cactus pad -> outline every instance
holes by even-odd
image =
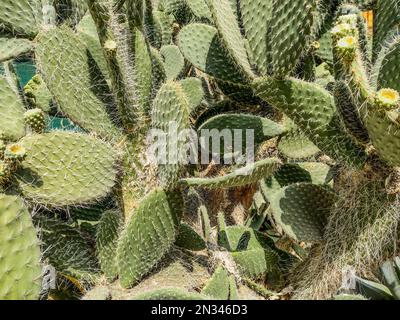
[[[261,188],[264,195],[267,199],[272,199],[276,193],[280,191],[283,188],[296,183],[312,183],[318,185],[322,185],[329,184],[333,178],[333,173],[330,167],[326,164],[315,162],[301,162],[299,163],[291,163],[285,164],[271,177],[262,181],[261,182]]]
[[[195,23],[184,27],[180,32],[178,36],[178,45],[185,58],[197,68],[215,78],[229,82],[238,83],[246,82],[246,77],[239,71],[238,71],[234,60],[230,58],[229,54],[223,45],[216,29],[208,25]]]
[[[166,289],[161,289],[150,292],[143,293],[133,298],[132,300],[187,300],[209,300],[210,298],[206,296],[201,295],[197,293],[188,292],[180,288],[164,288]]]
[[[246,185],[259,182],[258,181],[271,175],[280,167],[281,163],[279,159],[275,158],[271,158],[269,159],[263,160],[239,169],[237,169],[230,173],[223,176],[212,178],[192,178],[184,179],[180,180],[180,183],[187,186],[194,186],[201,187],[209,189],[228,188],[237,187]]]
[[[68,116],[75,123],[87,130],[95,132],[102,136],[107,137],[114,136],[119,133],[114,124],[115,113],[109,111],[109,101],[107,97],[109,90],[105,81],[102,77],[94,60],[81,40],[68,27],[60,27],[41,32],[37,37],[36,56],[40,70],[49,90],[53,95],[59,106]]]
[[[269,49],[268,36],[269,24],[266,22],[270,20],[272,12],[272,0],[241,0],[240,4],[245,32],[254,61],[259,71],[264,75],[268,75],[268,56],[270,48]]]
[[[250,228],[238,226],[227,227],[219,231],[219,245],[230,251],[233,259],[242,275],[252,278],[256,278],[276,268],[279,259],[278,254],[270,247],[273,245],[273,241],[265,236],[265,235]]]
[[[170,249],[176,239],[177,233],[177,227],[180,219],[182,206],[181,200],[179,195],[166,192],[160,189],[156,189],[143,199],[139,206],[135,211],[125,229],[122,233],[118,244],[117,253],[117,260],[119,271],[120,282],[123,287],[130,287],[138,282],[147,274],[148,274]]]
[[[309,44],[309,35],[311,34],[313,22],[313,11],[315,10],[316,0],[272,0],[272,14],[268,22],[270,26],[270,36],[268,40],[272,44],[271,53],[272,67],[274,75],[279,76],[283,76],[288,75],[293,70]]]
[[[35,228],[32,223],[30,215],[28,211],[24,206],[21,199],[13,196],[7,196],[1,193],[0,198],[0,226],[1,230],[0,235],[0,300],[31,300],[38,299],[41,287],[41,273],[39,241],[37,237]]]
[[[225,130],[231,130],[233,135],[233,129],[242,130],[242,140],[245,145],[246,139],[246,130],[253,130],[254,134],[254,143],[258,145],[268,139],[281,135],[285,131],[284,127],[277,123],[267,118],[252,115],[244,114],[224,114],[216,116],[210,119],[200,126],[199,131],[204,130],[211,130],[215,129],[220,131]]]
[[[179,77],[179,76],[183,71],[185,64],[184,58],[183,57],[178,47],[174,45],[169,45],[161,47],[160,52],[160,53],[163,58],[164,62],[164,66],[166,73],[167,79],[172,80],[173,80]]]
[[[309,158],[315,155],[320,151],[318,147],[309,139],[307,137],[300,129],[296,127],[281,138],[278,145],[278,150],[286,157],[292,159],[304,159]]]
[[[16,174],[16,179],[18,183],[18,188],[25,197],[32,201],[45,205],[56,206],[77,205],[96,201],[106,196],[114,185],[117,173],[116,162],[116,152],[107,144],[90,136],[73,133],[55,131],[55,132],[24,137],[20,142],[27,152],[27,156],[20,169]]]
[[[2,0],[0,4],[0,30],[10,33],[16,36],[22,36],[32,38],[36,35],[42,22],[42,4],[41,0],[28,0],[22,1],[6,0]]]
[[[375,85],[377,89],[386,88],[391,88],[395,90],[400,91],[400,73],[398,69],[400,61],[400,35],[395,36],[390,42],[384,45],[377,58],[377,60],[374,66],[374,70],[376,81]]]
[[[366,121],[366,126],[368,130],[372,143],[382,158],[390,164],[394,166],[400,166],[400,127],[398,123],[393,120],[388,112],[375,110],[376,111],[369,112]]]
[[[339,159],[353,165],[361,165],[365,160],[365,156],[362,150],[354,144],[350,137],[344,132],[341,129],[333,98],[328,91],[317,85],[292,78],[283,80],[277,80],[270,78],[263,78],[256,80],[254,86],[258,95],[265,100],[285,113],[308,137],[318,147],[324,152],[335,159]]]
[[[59,272],[66,275],[80,280],[95,281],[99,275],[98,273],[99,269],[98,263],[91,240],[88,235],[75,226],[63,222],[55,219],[48,219],[40,216],[37,224],[40,228],[41,234],[43,258]]]
[[[297,183],[281,189],[271,200],[273,215],[276,221],[291,238],[300,241],[307,241],[314,242],[322,240],[327,218],[335,202],[335,194],[329,188],[308,183]]]
[[[40,75],[35,75],[26,85],[24,88],[24,92],[25,98],[28,104],[32,108],[38,108],[42,110],[46,113],[48,113],[51,111],[52,101],[52,96],[43,80]]]
[[[44,112],[40,109],[39,108],[35,108],[35,109],[28,110],[24,115],[24,119],[26,124],[31,128],[33,132],[38,133],[43,133],[46,124],[45,120],[45,116]]]
[[[207,283],[203,289],[201,293],[214,299],[221,300],[228,300],[229,296],[230,287],[229,278],[227,271],[223,267],[219,266],[215,271],[211,279]]]
[[[23,136],[25,132],[24,118],[23,118],[25,110],[24,106],[13,90],[7,82],[5,78],[0,77],[0,112],[2,116],[0,118],[0,131],[2,131],[5,140],[9,140],[13,141],[17,140]]]
[[[165,133],[169,132],[170,125],[176,127],[177,133],[180,134],[183,130],[191,128],[189,119],[190,109],[189,103],[180,84],[175,82],[169,81],[161,87],[154,101],[153,107],[152,120],[153,128],[161,130]],[[173,145],[175,138],[167,134],[167,142],[169,146],[167,149],[167,155],[166,164],[158,164],[158,176],[162,186],[173,187],[176,182],[179,178],[182,168],[182,160],[184,160],[186,155],[184,147],[185,141],[180,141]]]
[[[122,227],[123,222],[123,218],[121,212],[117,210],[109,210],[104,212],[96,228],[96,246],[98,258],[100,265],[101,269],[104,273],[108,279],[114,279],[118,275],[118,271],[117,262],[115,256],[119,234]]]
[[[27,54],[33,49],[32,43],[28,40],[27,39],[9,38],[1,38],[0,36],[0,62],[6,61],[8,60],[12,60],[22,55]]]
[[[247,56],[244,39],[243,39],[237,22],[237,18],[232,8],[229,0],[210,0],[209,3],[210,8],[215,25],[216,25],[223,44],[235,62],[237,67],[241,72],[244,75],[249,78],[253,78],[254,75],[251,69]]]

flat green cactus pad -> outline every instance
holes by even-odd
[[[43,80],[40,75],[35,75],[26,85],[24,88],[24,94],[27,102],[30,108],[38,108],[42,110],[47,113],[51,112],[52,100],[52,96]]]
[[[358,142],[366,145],[369,141],[369,136],[367,131],[358,111],[358,108],[356,104],[352,93],[349,87],[345,82],[341,81],[337,81],[335,85],[334,90],[335,102],[340,115],[342,119],[346,129],[353,138]]]
[[[93,58],[84,44],[79,38],[70,28],[65,26],[58,28],[53,28],[46,31],[42,31],[37,38],[36,49],[36,56],[39,68],[48,88],[53,95],[57,103],[62,110],[72,121],[88,131],[92,131],[104,137],[113,137],[118,136],[119,131],[115,126],[113,120],[116,116],[115,112],[111,112],[112,101],[109,100],[109,90],[107,84],[99,71],[97,66]]]
[[[185,62],[183,57],[178,47],[174,45],[168,45],[161,47],[160,52],[160,53],[163,58],[164,62],[164,66],[166,73],[167,79],[172,80],[178,78],[181,73],[182,73],[185,66]]]
[[[268,40],[273,44],[271,48],[272,67],[274,75],[281,76],[288,75],[293,70],[309,44],[309,37],[311,33],[313,22],[313,11],[315,10],[316,0],[294,0],[290,1],[272,0],[272,14],[268,22],[270,27],[270,37]]]
[[[378,56],[374,68],[374,73],[376,77],[376,81],[375,86],[378,90],[384,88],[390,88],[396,90],[400,92],[400,73],[399,69],[400,57],[400,36],[397,36],[393,38],[392,37],[391,41],[383,46],[381,51]]]
[[[190,108],[188,100],[185,95],[184,90],[178,82],[169,81],[161,87],[154,101],[152,112],[152,124],[154,129],[162,130],[165,133],[169,133],[170,125],[173,125],[179,134],[186,129],[190,129],[190,122],[189,118],[190,112]],[[158,169],[158,176],[162,186],[173,187],[177,180],[178,180],[182,170],[182,160],[184,160],[186,155],[184,147],[185,141],[180,141],[176,143],[176,146],[172,146],[174,137],[168,134],[166,141],[172,147],[167,149],[167,159],[160,159],[165,161],[166,164],[159,164]]]
[[[201,293],[214,299],[221,300],[228,300],[229,296],[230,290],[229,276],[227,271],[223,267],[219,266],[215,271],[213,275],[210,280],[206,284]]]
[[[311,157],[315,155],[320,151],[318,147],[309,139],[307,137],[300,129],[296,127],[282,137],[279,142],[278,146],[278,150],[286,157],[290,159],[306,159]]]
[[[41,273],[42,273],[40,261],[41,257],[38,238],[29,213],[23,204],[21,199],[13,196],[7,196],[1,193],[0,198],[0,300],[34,300],[38,299],[41,288]]]
[[[123,218],[122,213],[118,210],[109,210],[104,212],[96,228],[96,246],[98,258],[101,268],[107,278],[112,280],[114,278],[118,275],[118,270],[117,263],[115,255],[117,247],[118,239],[123,223]]]
[[[178,45],[185,58],[197,68],[215,78],[229,82],[238,83],[242,83],[246,82],[246,76],[241,73],[237,68],[236,63],[230,58],[229,53],[224,47],[218,34],[217,29],[208,25],[195,23],[184,27],[180,32],[178,36]]]
[[[318,185],[324,185],[330,183],[333,178],[333,173],[330,167],[326,164],[315,162],[301,162],[297,163],[291,163],[285,164],[271,177],[260,182],[261,189],[264,195],[268,199],[272,199],[276,193],[280,191],[283,188],[296,183],[312,183]]]
[[[153,65],[151,53],[150,54],[148,48],[144,34],[137,29],[135,37],[135,78],[137,82],[137,86],[138,102],[141,107],[146,111],[150,109],[153,94],[152,90],[155,90],[159,88],[159,82],[163,82],[165,77],[163,69],[161,72],[161,76],[162,80],[159,79],[160,76],[157,76],[157,72],[159,72]]]
[[[179,82],[183,89],[186,97],[189,103],[190,109],[191,112],[195,111],[197,107],[199,107],[203,100],[205,96],[205,93],[203,87],[203,83],[201,79],[196,78],[192,77],[189,77],[184,79]]]
[[[242,74],[249,78],[253,78],[254,76],[249,63],[245,46],[245,43],[240,31],[236,16],[232,8],[229,0],[210,0],[209,3],[210,8],[215,25],[216,25],[223,44],[235,62],[238,69],[240,69]]]
[[[397,122],[393,121],[390,117],[390,113],[383,111],[374,110],[376,111],[369,112],[366,121],[366,126],[368,130],[372,143],[378,152],[381,157],[390,164],[394,166],[400,166],[400,126]]]
[[[271,158],[269,159],[263,160],[239,169],[237,169],[230,173],[223,176],[212,178],[189,178],[180,180],[180,184],[188,186],[194,186],[201,187],[209,189],[228,188],[237,187],[246,185],[258,182],[258,181],[271,175],[279,168],[281,163],[279,159],[275,158]]]
[[[333,96],[327,91],[318,85],[293,78],[289,78],[284,80],[278,80],[271,78],[260,78],[255,81],[254,87],[258,95],[266,101],[286,114],[308,137],[311,141],[325,153],[335,159],[343,161],[356,166],[362,164],[365,160],[365,154],[342,129],[336,110]]]
[[[380,51],[381,47],[388,35],[400,22],[400,9],[399,5],[398,0],[385,0],[383,1],[377,1],[377,5],[374,14],[374,28],[373,49],[374,57],[376,58]]]
[[[33,48],[32,42],[26,39],[12,38],[1,38],[0,36],[0,62],[1,62],[14,59],[22,55],[29,53]]]
[[[86,46],[99,68],[105,77],[109,78],[109,73],[106,60],[95,28],[95,33],[93,33],[89,25],[89,22],[93,24],[94,28],[94,20],[85,18],[80,22],[84,22],[83,25],[78,25],[77,27],[79,31],[77,34],[80,39]]]
[[[130,221],[121,235],[118,245],[117,252],[117,260],[119,271],[119,276],[120,282],[123,287],[130,287],[138,282],[155,267],[169,250],[176,240],[177,232],[177,228],[180,218],[182,207],[180,196],[177,194],[167,193],[160,189],[156,189],[143,199],[139,206],[133,214]]]
[[[27,0],[23,1],[7,0],[2,0],[0,3],[0,30],[10,33],[16,36],[22,36],[32,38],[36,35],[42,22],[42,4],[41,0]]]
[[[209,300],[210,298],[206,296],[200,295],[202,294],[188,292],[180,288],[164,288],[166,289],[161,289],[154,291],[143,293],[133,298],[132,300]]]
[[[16,174],[16,179],[18,183],[18,190],[28,199],[39,204],[53,206],[79,205],[96,201],[106,196],[115,184],[117,172],[116,161],[117,157],[116,152],[110,145],[88,135],[68,132],[55,131],[47,134],[28,136],[21,140],[21,144],[26,148],[27,156],[21,167]]]
[[[200,251],[206,249],[206,243],[202,237],[191,227],[188,225],[184,223],[182,223],[179,227],[179,231],[175,244],[179,247],[189,250],[194,251]]]
[[[22,102],[17,96],[13,90],[8,83],[6,79],[0,76],[0,115],[1,113],[0,122],[0,130],[4,135],[5,139],[13,141],[17,140],[22,137],[25,133],[24,115],[25,111],[26,111]]]
[[[278,254],[271,250],[259,249],[251,249],[245,251],[235,252],[231,253],[233,259],[238,267],[239,272],[244,276],[253,279],[260,277],[273,270],[276,268],[279,260]]]
[[[272,12],[272,0],[241,0],[240,4],[245,32],[253,58],[258,70],[264,75],[268,75],[268,56],[270,48],[268,48],[268,32],[269,24],[266,22],[270,20]]]
[[[232,137],[234,134],[233,130],[242,130],[242,135],[243,147],[246,143],[246,130],[253,130],[254,134],[254,144],[260,144],[266,140],[280,135],[285,132],[285,128],[281,125],[267,118],[246,114],[222,114],[215,117],[211,118],[199,127],[200,135],[201,137],[201,130],[211,130],[215,129],[220,131],[225,130],[230,130],[232,133]]]
[[[297,183],[281,189],[274,196],[271,200],[271,205],[274,217],[277,223],[281,226],[288,236],[299,241],[305,241],[316,242],[322,240],[327,218],[335,202],[336,198],[334,193],[330,189],[326,187],[308,183]]]

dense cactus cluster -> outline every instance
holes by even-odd
[[[152,300],[323,299],[399,299],[398,225],[400,220],[400,2],[396,0],[33,0],[19,1],[1,0],[0,5],[0,115],[0,299],[148,299]],[[193,161],[161,162],[147,155],[152,146],[148,132],[164,132],[165,157],[169,160],[189,155]],[[209,131],[224,133],[206,151],[189,146],[179,135],[187,131],[205,141]],[[13,67],[25,58],[33,59],[38,73],[24,85]],[[354,271],[355,287],[341,287],[347,269]],[[364,13],[373,14],[373,25],[367,23]],[[66,127],[55,126],[55,122],[68,123]],[[219,140],[223,135],[236,141]],[[241,146],[239,154],[231,148]]]

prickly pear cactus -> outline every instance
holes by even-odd
[[[350,266],[356,273],[358,286],[363,286],[378,297],[398,297],[397,262],[383,263],[400,252],[394,244],[398,242],[400,178],[400,37],[399,33],[400,7],[398,0],[333,1],[319,0],[91,0],[19,1],[3,0],[0,4],[0,213],[0,223],[5,231],[0,233],[0,299],[27,299],[67,297],[90,299],[256,299],[361,299],[357,292],[340,291],[342,271]],[[55,289],[45,281],[40,285],[42,267],[55,275]],[[35,65],[35,76],[29,80],[21,69],[28,61]],[[388,288],[369,278],[381,267]]]
[[[39,240],[36,233],[36,230],[31,220],[30,214],[20,198],[13,196],[0,195],[0,222],[1,226],[0,257],[0,281],[1,285],[0,296],[0,300],[31,300],[38,299],[41,288],[41,277],[42,271],[40,261],[40,257]]]

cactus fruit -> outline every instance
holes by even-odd
[[[257,278],[276,268],[279,260],[278,254],[269,246],[273,243],[267,237],[262,234],[257,232],[250,228],[240,227],[228,227],[221,229],[220,226],[219,239],[219,245],[220,245],[230,251],[233,259],[236,264],[239,271],[243,276],[251,278]]]
[[[1,239],[0,244],[0,300],[33,300],[38,299],[41,287],[41,272],[39,241],[36,234],[36,230],[32,223],[30,215],[28,211],[23,204],[22,200],[14,196],[9,196],[2,194],[0,197],[0,223],[2,231],[0,234]]]
[[[2,160],[0,160],[0,188],[3,187],[9,178],[10,174],[10,169],[9,164],[8,164]]]
[[[348,61],[353,61],[354,57],[355,57],[356,47],[356,38],[353,36],[346,36],[344,37],[339,39],[336,44],[336,50],[343,60]]]
[[[24,119],[26,124],[32,129],[32,131],[39,134],[44,132],[45,126],[46,125],[44,112],[40,109],[39,108],[35,108],[35,109],[28,110],[24,115]]]

